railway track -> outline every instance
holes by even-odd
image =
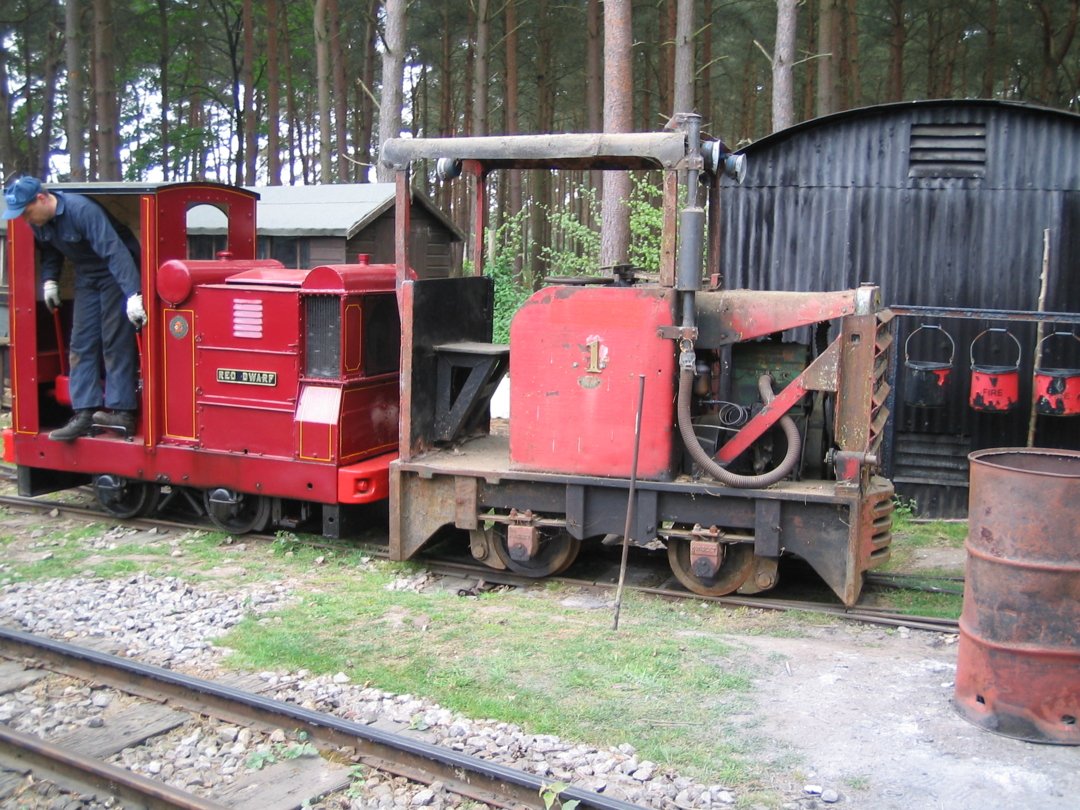
[[[729,607],[798,612],[828,616],[864,623],[937,632],[959,632],[957,619],[906,614],[871,606],[859,605],[849,608],[834,603],[790,598],[734,595],[709,597],[691,593],[665,574],[662,583],[655,585],[628,584],[626,589],[669,599],[705,601]],[[199,529],[217,531],[209,522],[202,526],[186,522],[147,518],[119,521],[101,510],[92,507],[7,495],[0,497],[0,505],[17,509],[56,513],[91,521],[105,520],[132,526],[186,530]],[[434,574],[479,580],[489,583],[519,587],[535,585],[537,580],[504,570],[495,570],[464,557],[443,558],[430,554],[423,557],[424,566]],[[909,578],[902,575],[880,575],[869,573],[866,581],[894,588],[915,587],[920,590],[959,593],[957,578],[941,578],[941,586],[926,586],[936,578],[923,576]],[[573,566],[567,575],[547,577],[544,581],[554,581],[567,585],[613,592],[617,586],[617,571],[608,569],[593,572],[586,578],[572,576],[581,566]],[[341,550],[341,544],[298,537],[295,542],[313,547]],[[276,542],[278,537],[266,534],[247,534],[244,539],[259,542]],[[373,556],[385,556],[385,549],[368,547]]]
[[[440,783],[447,791],[494,808],[545,808],[552,780],[425,742],[412,735],[357,723],[272,699],[239,686],[216,683],[71,644],[0,628],[0,693],[21,688],[41,678],[69,678],[95,689],[108,688],[126,696],[115,711],[107,711],[96,728],[85,726],[50,739],[20,732],[0,723],[0,765],[22,779],[26,771],[71,791],[113,796],[128,806],[155,808],[256,808],[266,810],[305,807],[351,789],[357,764],[424,785]],[[130,771],[111,761],[122,749],[153,743],[177,729],[216,721],[266,734],[286,728],[304,755],[286,759],[232,780],[223,780],[210,788],[184,790]],[[583,789],[564,787],[559,794],[562,801],[577,801],[580,807],[627,810],[638,806]]]

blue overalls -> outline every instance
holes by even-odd
[[[75,295],[70,350],[70,396],[74,411],[99,409],[134,411],[138,406],[136,389],[138,360],[133,327],[126,314],[126,299],[141,291],[138,266],[139,246],[129,229],[111,219],[104,209],[86,196],[52,191],[57,199],[55,217],[43,226],[32,226],[40,253],[41,280],[58,280],[65,257],[71,262],[75,271]],[[102,369],[105,377],[104,393],[101,385]]]

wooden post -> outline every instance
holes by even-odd
[[[1036,404],[1037,396],[1034,380],[1034,371],[1039,361],[1039,346],[1045,335],[1045,322],[1040,320],[1037,325],[1036,332],[1035,348],[1033,352],[1033,366],[1031,408],[1027,439],[1027,447],[1033,447],[1037,420]],[[1037,307],[1037,312],[1045,312],[1048,285],[1050,229],[1043,229],[1044,243],[1040,283],[1040,290]]]
[[[614,607],[613,626],[614,631],[618,630],[628,558],[628,550],[633,524],[638,462],[641,434],[641,427],[645,382],[645,374],[639,374],[639,390],[634,429],[634,444],[630,484],[628,494],[628,504],[622,546],[622,551],[619,576]]]

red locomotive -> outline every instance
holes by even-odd
[[[634,543],[665,545],[672,571],[686,587],[703,594],[762,591],[775,586],[782,554],[799,555],[850,606],[859,596],[865,571],[887,560],[891,539],[892,483],[874,474],[887,418],[889,338],[876,287],[821,293],[725,291],[704,255],[717,256],[719,229],[697,197],[705,184],[708,211],[718,206],[721,173],[738,165],[719,141],[700,143],[696,116],[684,116],[675,130],[654,134],[391,140],[381,158],[397,170],[395,265],[335,265],[300,271],[255,258],[255,194],[214,184],[68,186],[92,196],[134,231],[141,244],[142,291],[149,319],[141,338],[140,416],[133,436],[107,431],[70,442],[50,441],[46,434],[69,416],[63,387],[64,323],[54,330],[37,278],[32,233],[22,220],[9,226],[14,424],[5,437],[5,456],[18,465],[20,493],[35,495],[92,481],[103,507],[119,518],[142,514],[178,497],[206,511],[217,527],[235,533],[320,519],[323,534],[346,537],[362,507],[390,497],[390,556],[407,560],[448,527],[467,535],[472,556],[493,567],[540,577],[567,569],[584,542],[626,533]],[[507,169],[659,169],[665,173],[661,262],[652,278],[624,266],[604,278],[569,280],[537,291],[514,317],[509,346],[492,344],[493,284],[482,274],[487,173]],[[417,278],[410,261],[410,166],[415,159],[436,159],[444,177],[475,177],[474,277]],[[227,250],[213,260],[190,258],[186,214],[195,205],[211,205],[227,215]],[[510,435],[491,434],[489,399],[507,368],[512,369]]]
[[[658,134],[533,136],[390,140],[380,158],[397,171],[399,217],[406,218],[411,164],[420,159],[436,161],[444,180],[462,174],[475,178],[474,267],[482,273],[487,174],[497,169],[663,169],[665,222],[659,276],[647,281],[626,267],[604,278],[573,280],[535,292],[512,321],[509,346],[492,344],[493,287],[487,277],[411,280],[407,221],[398,221],[396,255],[403,333],[400,457],[391,464],[390,552],[394,559],[408,559],[449,526],[468,533],[472,555],[490,566],[539,577],[567,569],[584,542],[627,533],[634,543],[664,543],[673,572],[690,590],[711,595],[765,590],[776,585],[781,554],[792,553],[807,561],[847,605],[858,600],[865,571],[887,560],[891,540],[892,484],[874,473],[887,416],[888,319],[875,286],[825,294],[723,290],[717,266],[704,273],[706,248],[716,256],[719,232],[698,201],[700,180],[708,186],[708,209],[717,206],[721,171],[741,168],[719,141],[700,143],[696,116],[683,116],[676,130]],[[492,390],[508,366],[511,378],[509,436],[491,434],[488,404]],[[783,342],[777,335],[809,333],[803,342]],[[678,208],[680,178],[686,204]]]
[[[13,423],[4,435],[5,458],[17,464],[20,494],[35,495],[90,482],[104,508],[118,518],[145,514],[177,498],[205,511],[220,529],[236,533],[321,519],[323,534],[341,537],[364,506],[388,497],[388,465],[397,452],[400,326],[393,265],[354,264],[290,270],[275,260],[256,260],[256,194],[207,182],[186,184],[62,184],[58,188],[91,196],[135,233],[140,243],[142,291],[149,320],[140,335],[140,411],[133,435],[106,429],[70,442],[51,441],[46,435],[70,416],[64,383],[64,348],[71,323],[52,317],[40,297],[33,234],[25,221],[13,219],[8,233],[11,300]],[[221,210],[227,220],[227,249],[212,260],[189,259],[188,213],[201,204]]]

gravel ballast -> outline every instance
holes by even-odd
[[[225,593],[188,584],[177,578],[141,574],[119,579],[81,578],[7,584],[0,592],[0,621],[11,628],[75,643],[105,644],[116,654],[213,680],[222,675],[221,661],[227,651],[212,642],[248,615],[278,608],[293,596],[287,585],[268,584],[242,592]],[[511,724],[467,718],[427,701],[352,684],[346,674],[317,675],[303,671],[256,673],[268,687],[262,695],[364,724],[402,725],[423,731],[424,739],[455,750],[644,806],[662,808],[712,808],[735,804],[735,794],[723,785],[701,785],[640,758],[629,743],[603,749],[524,731]],[[126,749],[116,760],[131,770],[188,789],[213,786],[237,778],[262,756],[288,743],[282,730],[266,736],[220,722],[192,728],[187,725],[136,749]],[[53,735],[85,725],[99,724],[111,705],[127,698],[109,691],[67,684],[56,694],[40,694],[40,686],[0,696],[0,721],[28,734]],[[462,801],[436,785],[409,785],[402,780],[367,772],[362,796],[335,799],[334,807],[454,807]],[[86,797],[72,807],[96,806]]]

